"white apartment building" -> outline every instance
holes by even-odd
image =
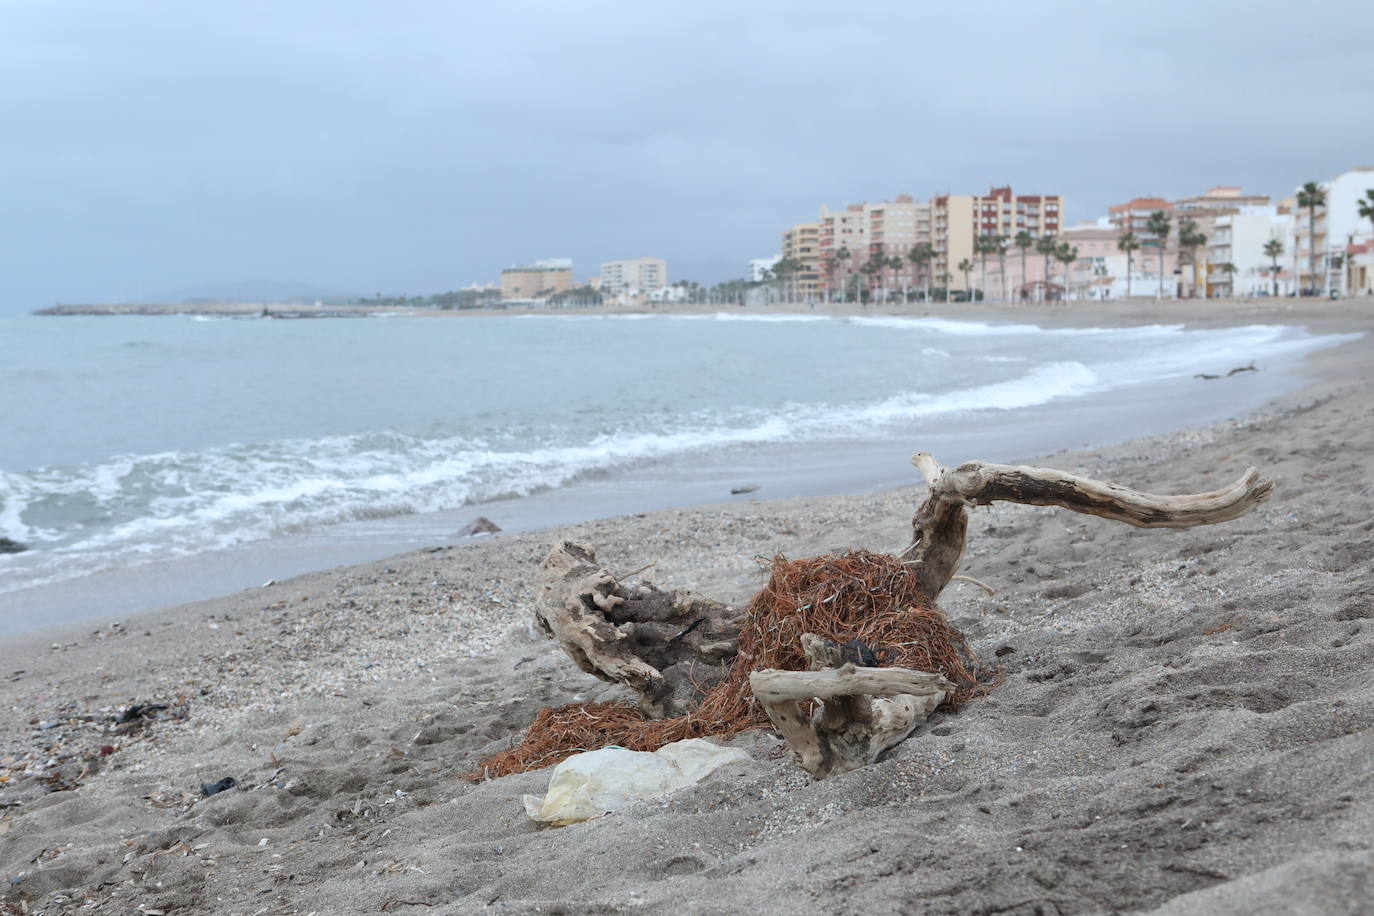
[[[1310,220],[1308,209],[1299,207],[1294,210],[1297,263],[1297,270],[1302,274],[1302,287],[1345,293],[1347,273],[1336,254],[1344,255],[1348,247],[1368,241],[1371,237],[1371,223],[1358,215],[1358,203],[1374,185],[1374,166],[1365,166],[1350,170],[1328,181],[1318,183],[1327,196],[1325,206],[1316,209],[1314,221]],[[1309,276],[1314,235],[1315,241],[1316,278]]]
[[[751,259],[748,264],[748,278],[754,282],[761,282],[770,279],[772,268],[784,257],[780,254],[771,257]]]
[[[1240,212],[1218,216],[1213,221],[1206,248],[1206,296],[1211,297],[1240,297],[1272,295],[1276,282],[1281,296],[1294,292],[1295,276],[1291,268],[1294,245],[1294,219],[1291,213],[1279,213],[1277,206],[1244,206]],[[1282,244],[1283,252],[1277,259],[1279,270],[1277,275],[1273,272],[1274,259],[1264,252],[1265,245],[1274,238]]]
[[[649,294],[668,285],[667,263],[665,259],[654,257],[643,257],[639,258],[604,262],[601,266],[601,290],[608,296]]]

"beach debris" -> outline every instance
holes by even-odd
[[[751,493],[760,489],[760,485],[756,484],[747,484],[743,485],[737,486],[731,488],[730,493],[733,495],[738,495]]]
[[[860,667],[847,660],[846,647],[807,632],[800,639],[812,671],[769,670],[755,671],[750,676],[750,688],[771,722],[793,750],[801,766],[817,778],[842,773],[873,762],[883,752],[906,739],[958,687],[941,676],[900,667]],[[808,714],[807,706],[817,699],[822,703],[814,715]]]
[[[124,725],[132,723],[140,723],[145,720],[154,717],[155,713],[167,710],[169,706],[164,704],[147,703],[149,704],[133,704],[122,712],[115,720],[115,725]]]
[[[668,716],[683,714],[700,695],[723,678],[733,657],[741,619],[740,611],[687,592],[664,592],[644,583],[629,588],[598,563],[593,549],[566,540],[555,546],[541,566],[546,578],[535,612],[535,622],[540,631],[558,640],[580,669],[609,682],[627,684],[643,695],[645,708],[655,715]]]
[[[1255,372],[1259,371],[1253,362],[1251,364],[1244,366],[1233,368],[1224,375],[1204,373],[1198,373],[1193,376],[1197,379],[1213,380],[1225,377],[1228,378],[1244,372]]]
[[[209,797],[238,786],[235,778],[231,776],[227,776],[215,782],[201,784],[200,789],[202,796]]]
[[[948,469],[925,452],[912,456],[928,487],[912,521],[913,540],[897,557],[858,550],[801,560],[773,559],[769,581],[742,612],[694,595],[660,591],[646,583],[626,589],[597,560],[592,547],[564,541],[554,547],[542,566],[548,579],[535,612],[538,628],[559,641],[582,670],[637,691],[641,703],[578,703],[540,710],[521,743],[486,760],[469,777],[498,776],[555,764],[577,752],[614,745],[633,751],[654,751],[680,739],[729,736],[770,723],[782,734],[804,769],[818,778],[860,767],[907,738],[936,707],[955,708],[993,689],[997,680],[935,604],[964,557],[969,507],[1000,501],[1057,507],[1145,528],[1182,528],[1221,523],[1244,515],[1269,498],[1274,484],[1252,468],[1233,484],[1215,491],[1171,496],[1155,495],[1053,469],[970,462]]]
[[[503,530],[495,523],[483,515],[479,517],[461,528],[452,535],[456,538],[468,538],[497,533]]]
[[[29,549],[25,544],[6,537],[0,537],[0,554],[25,552]]]
[[[947,622],[943,613],[926,599],[909,567],[893,556],[855,550],[848,553],[797,560],[774,558],[769,580],[738,619],[726,617],[739,635],[728,644],[733,664],[713,686],[703,681],[690,693],[692,663],[685,660],[687,679],[677,697],[687,700],[682,712],[667,718],[651,718],[662,705],[654,681],[639,679],[640,669],[605,666],[599,676],[619,681],[641,692],[641,703],[580,703],[540,710],[521,743],[486,760],[470,777],[497,776],[548,766],[582,750],[613,745],[650,752],[674,741],[690,738],[730,736],[769,724],[769,716],[754,697],[749,680],[753,671],[771,669],[802,671],[809,667],[800,637],[812,632],[836,644],[844,660],[871,660],[936,672],[956,685],[941,699],[953,708],[990,689],[991,674],[984,671],[961,634]],[[600,647],[620,654],[634,650],[633,635],[647,646],[649,633],[640,633],[631,601],[612,606],[620,627],[603,617],[598,625],[620,638]],[[555,547],[546,563],[546,573],[559,569],[570,554],[595,559],[589,548],[565,542]],[[568,606],[581,595],[584,580],[573,577],[566,593]],[[580,605],[584,623],[596,604]],[[562,608],[549,602],[541,611],[556,614]],[[705,624],[681,641],[690,643]],[[624,657],[601,655],[597,659],[617,661]],[[547,587],[557,592],[557,580]],[[580,647],[563,645],[571,653]]]
[[[750,757],[743,750],[725,747],[700,739],[688,739],[668,744],[653,752],[632,751],[621,747],[607,747],[570,756],[554,768],[544,797],[524,795],[524,806],[530,819],[558,826],[589,820],[625,808],[637,801],[660,797],[700,781],[721,766],[748,761]]]

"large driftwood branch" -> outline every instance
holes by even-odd
[[[760,670],[750,674],[750,686],[772,723],[793,750],[801,766],[818,778],[851,770],[875,761],[879,755],[907,738],[955,687],[941,676],[905,668],[859,667],[843,660],[842,647],[810,633],[803,635],[802,646],[813,671]],[[813,699],[822,701],[816,711],[808,717],[802,704]]]
[[[536,623],[545,633],[558,640],[578,667],[607,681],[625,684],[641,694],[641,705],[653,715],[669,716],[683,713],[725,675],[735,654],[741,614],[735,609],[690,593],[665,592],[644,584],[629,588],[598,563],[593,548],[565,541],[555,546],[542,564],[546,582],[535,611]]]
[[[543,565],[547,581],[535,613],[538,626],[557,640],[582,670],[639,691],[644,709],[659,717],[685,713],[724,676],[735,659],[742,614],[735,609],[691,594],[660,591],[644,583],[630,589],[598,563],[592,548],[565,541],[553,548]],[[969,507],[1003,501],[1056,506],[1141,527],[1189,527],[1226,521],[1243,515],[1268,498],[1274,484],[1251,469],[1231,486],[1208,493],[1160,496],[1051,469],[969,462],[948,470],[926,452],[913,457],[930,490],[913,518],[914,541],[901,556],[916,570],[922,591],[934,602],[958,569],[965,547]],[[820,777],[862,766],[907,737],[955,687],[939,676],[907,669],[859,667],[844,657],[843,648],[809,633],[802,640],[812,671],[760,670],[749,675],[754,694],[807,770]],[[807,715],[804,705],[818,698],[822,702],[814,715]]]
[[[914,541],[901,556],[917,568],[922,588],[933,601],[956,572],[965,548],[968,506],[986,505],[998,500],[1035,505],[1052,505],[1145,528],[1183,528],[1224,522],[1243,515],[1268,498],[1274,485],[1252,468],[1230,486],[1211,492],[1170,496],[1155,495],[1052,469],[1003,465],[971,460],[951,470],[940,465],[930,454],[922,452],[912,459],[925,478],[930,491],[913,518]]]

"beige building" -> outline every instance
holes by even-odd
[[[547,259],[524,265],[511,266],[501,272],[501,299],[505,301],[538,299],[569,290],[573,287],[572,264],[571,259]]]
[[[932,281],[934,286],[955,290],[966,290],[965,275],[957,269],[962,260],[974,261],[975,196],[969,195],[941,195],[932,199],[932,241],[936,254],[932,267],[933,273]]]
[[[624,294],[638,295],[651,293],[668,286],[667,264],[665,259],[654,257],[637,258],[604,262],[601,266],[601,289],[604,293],[614,296]]]
[[[781,250],[783,258],[793,261],[800,266],[790,279],[787,296],[791,301],[812,302],[822,299],[820,271],[820,224],[816,222],[796,224],[783,233]]]
[[[1009,239],[1022,230],[1036,236],[1057,234],[1062,224],[1062,198],[1057,195],[1014,195],[1010,186],[994,187],[985,195],[939,195],[928,201],[916,201],[908,194],[877,204],[851,204],[841,211],[822,206],[817,224],[817,292],[823,298],[851,298],[857,274],[863,286],[890,296],[930,283],[931,287],[965,291],[965,276],[957,267],[965,258],[977,267],[968,277],[970,285],[977,285],[982,264],[975,252],[975,239],[980,235],[1001,235]],[[912,263],[908,256],[914,247],[924,243],[932,245],[936,258],[925,268]],[[863,267],[879,254],[902,259],[900,265],[864,274]],[[788,237],[798,226],[784,234],[784,251],[786,255]],[[989,297],[996,292],[992,284],[988,283]]]
[[[860,285],[889,294],[918,284],[916,267],[906,256],[917,243],[931,241],[932,203],[915,201],[910,195],[900,195],[893,200],[872,204],[852,204],[836,212],[823,205],[818,223],[816,270],[818,296],[829,298],[853,298],[853,288]],[[900,265],[869,273],[863,273],[864,266],[877,255],[900,258]]]

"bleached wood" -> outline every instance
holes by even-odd
[[[861,667],[848,663],[839,668],[829,668],[818,671],[792,671],[764,669],[750,673],[750,683],[755,697],[763,704],[861,695],[883,697],[904,695],[927,696],[953,690],[954,686],[941,676],[906,668],[883,668]]]
[[[535,608],[536,623],[543,631],[557,640],[579,668],[604,680],[623,684],[641,694],[641,706],[654,715],[675,715],[684,712],[726,673],[736,650],[740,614],[735,608],[686,592],[665,592],[644,584],[631,588],[599,564],[592,548],[564,540],[553,548],[544,562],[545,584]]]
[[[1005,501],[1036,505],[1052,505],[1145,528],[1184,528],[1225,522],[1246,514],[1269,497],[1274,484],[1252,467],[1236,482],[1217,490],[1196,494],[1158,495],[1053,469],[970,461],[952,469],[942,467],[929,453],[921,452],[911,459],[927,481],[929,493],[913,517],[913,542],[901,556],[916,568],[922,588],[933,601],[955,573],[964,553],[967,524],[967,507]]]
[[[772,723],[793,750],[800,766],[819,778],[848,771],[873,762],[884,751],[906,739],[955,687],[941,676],[904,668],[872,668],[846,663],[831,668],[844,657],[843,648],[814,634],[803,634],[802,646],[814,671],[761,670],[750,674],[750,686]],[[809,718],[802,703],[816,699],[822,702]]]

